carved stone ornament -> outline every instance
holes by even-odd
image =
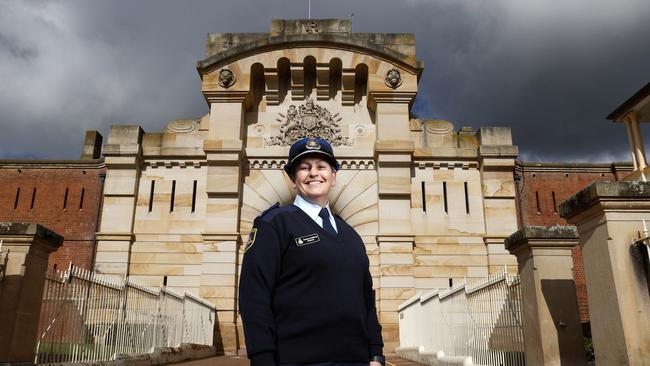
[[[390,87],[394,89],[400,86],[402,82],[401,74],[400,73],[398,69],[394,68],[387,72],[385,80],[385,84]]]
[[[175,133],[179,134],[186,133],[190,133],[198,131],[200,122],[198,120],[180,119],[181,120],[176,120],[169,123],[168,124],[164,132],[171,133]]]
[[[233,72],[227,69],[221,69],[219,72],[218,82],[221,87],[227,88],[231,86],[235,83],[236,78]]]
[[[352,142],[349,137],[342,137],[339,123],[342,119],[338,113],[332,114],[325,108],[314,104],[313,99],[307,99],[304,105],[297,107],[294,105],[290,105],[286,114],[278,113],[282,117],[276,119],[281,123],[279,135],[271,137],[266,139],[267,146],[287,146],[304,137],[321,138],[326,139],[332,146],[351,146]]]
[[[307,21],[309,22],[304,22],[302,23],[305,34],[306,33],[310,34],[315,33],[319,33],[320,31],[319,27],[319,23],[315,21]]]

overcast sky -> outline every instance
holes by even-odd
[[[520,148],[520,159],[531,161],[597,161],[630,160],[624,126],[605,120],[607,115],[650,80],[650,0],[413,0],[401,2],[393,0],[312,0],[311,11],[312,18],[347,18],[354,12],[353,28],[355,32],[414,32],[418,56],[425,66],[413,112],[422,118],[448,119],[457,127],[512,126],[514,141]],[[110,124],[138,124],[150,132],[162,130],[170,119],[203,116],[208,110],[200,92],[200,79],[194,65],[203,57],[206,34],[217,32],[267,32],[272,18],[307,18],[308,0],[166,1],[28,1],[0,0],[0,158],[79,158],[85,130],[97,129],[106,137]]]

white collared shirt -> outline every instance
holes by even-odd
[[[295,199],[293,204],[299,208],[315,221],[323,229],[323,221],[319,214],[322,208],[322,207],[316,204],[310,202],[306,200],[299,195],[296,195]],[[334,230],[338,233],[336,223],[329,207],[329,203],[325,206],[329,213],[329,218]]]

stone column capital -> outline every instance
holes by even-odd
[[[377,140],[375,143],[375,151],[377,154],[388,153],[394,154],[397,153],[408,154],[412,154],[415,150],[415,142],[408,140]],[[410,158],[409,163],[410,165]]]
[[[0,222],[0,237],[3,241],[3,246],[14,247],[25,247],[26,250],[32,251],[35,249],[44,252],[48,255],[58,249],[62,244],[64,239],[63,236],[39,224],[20,222]]]
[[[379,90],[377,91],[370,91],[368,94],[368,108],[371,110],[376,110],[376,106],[380,103],[399,104],[405,104],[412,105],[414,100],[418,93],[414,91],[399,91]]]
[[[250,106],[251,102],[250,92],[247,90],[233,90],[229,91],[204,91],[203,93],[206,100],[209,104],[216,103],[241,103],[247,108]]]
[[[537,248],[565,250],[569,250],[578,244],[578,233],[575,226],[561,226],[557,225],[552,227],[540,226],[527,226],[517,231],[504,240],[505,247],[510,253],[519,257],[521,254]]]
[[[610,182],[604,181],[593,183],[584,189],[575,194],[565,201],[561,203],[559,208],[560,216],[564,218],[570,223],[584,222],[580,217],[584,217],[595,210],[599,212],[607,209],[650,210],[650,182],[630,181],[622,181]]]

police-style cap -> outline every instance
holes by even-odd
[[[304,138],[297,141],[292,145],[289,151],[288,161],[284,168],[288,175],[290,174],[294,166],[300,159],[302,157],[309,154],[319,154],[324,160],[328,161],[333,168],[337,171],[341,168],[333,154],[333,150],[329,142],[320,138],[307,138]]]

